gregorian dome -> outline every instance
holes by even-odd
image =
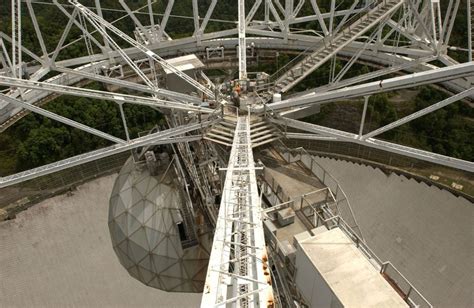
[[[171,158],[165,153],[160,154],[157,160],[153,152],[146,153],[153,158],[153,164],[141,162],[136,164],[131,157],[126,163],[121,170],[113,188],[110,200],[108,223],[114,250],[120,262],[131,276],[149,286],[167,291],[180,292],[202,292],[204,284],[212,239],[212,235],[204,229],[189,211],[193,211],[190,198],[186,188],[180,181],[180,170],[176,156]]]

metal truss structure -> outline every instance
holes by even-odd
[[[273,304],[271,281],[269,274],[268,257],[266,253],[262,219],[262,210],[257,187],[256,168],[253,157],[252,144],[250,130],[250,117],[246,116],[237,117],[237,123],[228,165],[214,238],[201,307],[225,306],[230,303],[236,304],[240,307],[267,307]]]
[[[474,99],[471,0],[467,0],[467,8],[462,8],[460,0],[354,0],[350,1],[286,0],[238,0],[232,20],[217,19],[214,12],[219,5],[228,5],[230,1],[212,0],[207,8],[196,0],[190,0],[191,16],[177,16],[172,14],[176,1],[119,1],[115,8],[104,8],[99,0],[84,2],[76,0],[44,2],[37,0],[11,0],[10,34],[0,30],[0,132],[5,131],[30,111],[108,140],[111,146],[23,172],[0,178],[0,188],[120,152],[156,144],[187,142],[202,139],[206,128],[224,120],[226,106],[231,104],[230,96],[203,73],[198,79],[188,75],[167,60],[185,54],[195,54],[209,67],[229,67],[238,62],[238,81],[246,86],[248,111],[268,116],[273,123],[307,132],[284,132],[288,138],[348,141],[467,171],[474,172],[474,163],[376,139],[378,135],[458,101]],[[271,291],[264,276],[265,257],[253,158],[248,117],[240,116],[233,134],[233,141],[203,302],[204,307],[236,304],[251,306],[268,305]],[[425,84],[437,85],[452,96],[447,99],[365,134],[364,125],[369,96]],[[120,109],[127,141],[47,110],[41,106],[60,95],[69,95],[115,102]],[[366,97],[358,135],[293,119],[294,114],[310,115],[316,105],[329,104],[338,100]],[[185,114],[190,117],[187,123],[171,124],[169,129],[134,139],[130,139],[123,104],[136,104],[159,110],[170,115]],[[259,53],[281,53],[298,54],[269,77],[254,80],[247,67]],[[62,14],[67,21],[53,48],[47,44],[37,17],[38,12],[46,7]],[[467,28],[467,50],[451,44],[451,36],[459,11],[464,9],[468,11]],[[330,66],[330,75],[326,86],[307,85],[308,91],[296,93],[289,91],[325,64]],[[181,93],[164,88],[159,79],[170,73],[194,89],[192,93]],[[174,38],[169,27],[172,19],[192,23],[192,34]],[[31,51],[24,43],[24,22],[27,18],[33,28],[38,47]],[[79,44],[85,53],[75,58],[62,58],[65,48]],[[367,64],[372,69],[365,74],[349,77],[355,63]],[[449,55],[452,50],[467,53],[468,63],[459,63]],[[93,90],[83,87],[94,81],[116,90]],[[121,29],[118,22],[124,18],[133,25],[134,30]],[[109,12],[121,13],[122,17],[111,21]],[[336,59],[343,59],[343,65],[337,69]],[[79,31],[80,37],[71,37],[73,30]],[[252,83],[264,85],[253,88]],[[214,50],[219,57],[212,56]]]

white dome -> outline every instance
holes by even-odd
[[[173,168],[169,168],[164,178],[162,174],[151,176],[147,168],[136,166],[130,158],[123,167],[114,185],[110,201],[109,216],[109,228],[114,249],[121,263],[133,277],[149,286],[168,291],[185,292],[202,292],[204,284],[212,239],[212,235],[200,235],[196,244],[188,248],[183,248],[178,225],[183,222],[181,208],[183,204],[182,191]]]

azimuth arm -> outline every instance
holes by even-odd
[[[305,95],[285,100],[275,103],[269,104],[272,110],[277,111],[287,108],[296,107],[313,104],[320,104],[338,100],[339,99],[345,99],[380,93],[427,84],[429,84],[471,76],[474,76],[474,62],[464,63],[419,73],[415,73],[403,76],[368,83],[322,93],[315,92]]]
[[[75,96],[107,100],[122,103],[128,103],[160,108],[175,109],[189,111],[193,111],[205,113],[212,113],[214,110],[208,108],[196,106],[189,104],[182,103],[164,100],[148,97],[144,97],[125,94],[115,93],[104,91],[87,89],[42,82],[0,76],[0,85],[10,86],[24,88],[41,90]]]

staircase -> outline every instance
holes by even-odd
[[[269,92],[262,95],[268,102],[274,93],[286,92],[307,76],[325,63],[344,47],[355,40],[385,18],[391,14],[403,4],[404,0],[378,0],[379,4],[368,12],[361,16],[353,16],[354,22],[332,37],[326,37],[323,41],[324,46],[309,54],[303,53],[289,63],[273,75],[274,85]]]
[[[251,131],[252,149],[268,143],[278,140],[282,135],[275,125],[265,120],[261,120],[251,123],[250,127]]]
[[[183,201],[184,201],[180,209],[180,213],[182,217],[185,235],[185,239],[181,242],[183,250],[184,249],[194,246],[198,244],[196,228],[195,228],[193,206],[190,195],[188,190],[185,191],[181,190],[179,191]],[[179,182],[185,187],[187,187],[186,185],[185,174],[183,169],[178,155],[174,153],[174,162],[173,166]]]
[[[214,125],[209,129],[205,135],[204,139],[208,140],[230,147],[232,146],[237,119],[235,116],[225,116],[222,121]]]
[[[251,133],[252,147],[253,148],[278,140],[282,135],[276,126],[268,121],[261,117],[256,117],[251,120],[250,129]],[[221,122],[212,126],[205,135],[204,139],[208,140],[230,147],[232,146],[237,119],[235,116],[225,116]]]

